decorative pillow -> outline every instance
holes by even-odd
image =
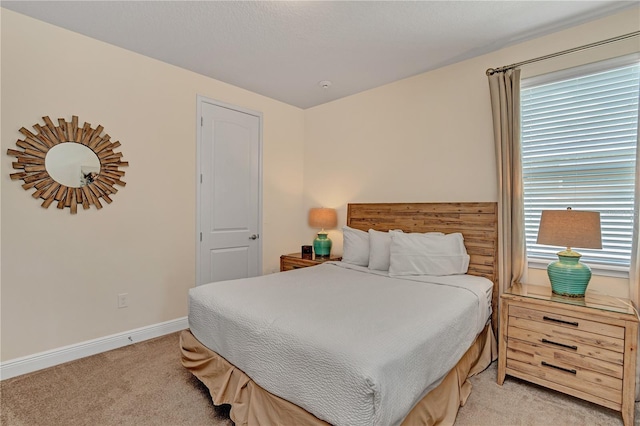
[[[368,230],[369,236],[369,253],[368,268],[374,270],[388,271],[390,262],[391,231],[387,232],[378,231],[371,229]],[[392,231],[395,232],[403,232],[401,231]]]
[[[390,257],[391,233],[397,232],[402,233],[402,230],[392,230],[385,232],[369,229],[369,269],[376,270],[389,271]]]
[[[369,262],[369,234],[366,232],[345,226],[343,228],[343,250],[342,261],[348,263],[366,267]]]
[[[383,232],[369,229],[369,241],[370,247],[368,268],[374,270],[388,271],[390,264],[391,233],[397,232],[402,234],[403,230],[391,230],[387,232]],[[427,235],[445,235],[440,232],[432,232]]]
[[[391,238],[389,276],[410,275],[433,275],[440,276],[445,275],[466,274],[469,264],[469,257],[466,251],[462,234],[456,233],[444,235],[424,234],[410,233],[412,234],[392,233]]]

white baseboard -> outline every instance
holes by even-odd
[[[82,358],[150,339],[182,330],[188,328],[187,316],[177,319],[132,330],[55,349],[15,359],[0,363],[0,380],[6,379]]]

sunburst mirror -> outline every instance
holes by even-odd
[[[56,200],[58,209],[70,208],[70,214],[76,214],[80,204],[86,210],[93,204],[98,210],[102,208],[101,199],[108,203],[112,202],[111,196],[117,192],[116,185],[124,187],[126,183],[122,179],[125,173],[119,167],[128,166],[128,162],[122,160],[122,153],[113,150],[121,145],[118,141],[112,142],[108,134],[102,135],[103,126],[99,125],[94,129],[91,124],[85,122],[81,128],[78,124],[78,117],[73,115],[70,123],[59,117],[57,126],[46,115],[43,119],[45,125],[36,124],[32,126],[36,134],[23,127],[18,131],[24,136],[24,140],[17,140],[16,145],[23,150],[8,149],[6,154],[16,157],[17,161],[12,163],[13,168],[20,171],[10,175],[12,180],[22,179],[24,190],[36,189],[31,196],[43,199],[42,207],[47,208]]]

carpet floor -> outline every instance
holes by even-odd
[[[206,388],[180,365],[178,332],[166,336],[132,345],[0,382],[0,424],[15,426],[63,425],[67,426],[154,425],[180,426],[191,425],[231,426],[228,406],[214,407]],[[460,409],[455,426],[503,425],[507,426],[622,425],[620,413],[509,377],[501,387],[496,384],[496,362],[488,369],[471,379],[473,390],[465,406]],[[640,405],[636,404],[636,425],[640,425]]]

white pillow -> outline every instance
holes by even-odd
[[[391,233],[397,232],[402,234],[403,230],[391,230],[387,232],[383,232],[369,229],[369,241],[370,247],[368,268],[374,270],[388,271],[390,266],[390,257]],[[442,232],[432,232],[426,234],[435,235],[444,235]]]
[[[397,232],[402,233],[402,230],[392,230],[385,232],[369,229],[369,269],[376,270],[389,271],[390,257],[391,233]]]
[[[368,230],[369,236],[369,253],[368,268],[374,270],[388,271],[390,263],[390,259],[391,231],[387,232],[378,231],[371,229]],[[393,231],[396,232],[403,232],[401,231]]]
[[[466,251],[462,234],[456,233],[444,235],[391,233],[389,276],[410,275],[433,275],[440,276],[444,275],[465,274],[468,269],[470,259]]]
[[[342,261],[344,262],[361,266],[368,266],[369,260],[369,235],[367,232],[344,226],[343,229],[343,252]]]

